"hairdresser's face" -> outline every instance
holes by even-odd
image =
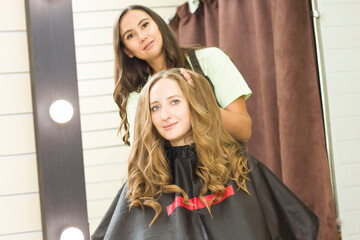
[[[120,24],[120,30],[121,38],[125,46],[125,49],[123,49],[127,55],[131,58],[135,56],[140,59],[144,60],[148,63],[153,61],[162,56],[163,39],[157,24],[146,12],[139,10],[131,10],[122,17]]]
[[[181,146],[193,143],[191,136],[191,132],[190,111],[188,102],[183,93],[178,83],[174,80],[165,78],[158,81],[154,84],[150,91],[150,110],[153,124],[161,136],[167,140],[169,140],[172,146]]]

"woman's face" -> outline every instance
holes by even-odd
[[[191,129],[190,112],[188,100],[184,96],[183,92],[176,80],[165,78],[156,82],[152,87],[150,91],[150,108],[152,121],[159,134],[164,138],[170,142],[172,146],[181,146],[193,143],[193,139],[191,137]]]
[[[163,39],[160,31],[158,26],[154,20],[145,12],[141,10],[131,10],[122,17],[120,24],[120,31],[121,39],[125,46],[124,50],[127,55],[131,58],[135,56],[140,59],[144,60],[147,62],[153,61],[162,55]]]

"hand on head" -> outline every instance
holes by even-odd
[[[186,69],[182,68],[180,68],[180,73],[191,87],[194,87],[194,84],[192,79],[190,75],[187,71]]]

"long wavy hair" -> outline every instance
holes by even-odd
[[[154,20],[158,27],[163,39],[163,46],[162,50],[165,57],[166,68],[180,67],[191,68],[184,55],[189,49],[198,48],[194,46],[185,48],[181,48],[178,43],[174,34],[170,28],[160,16],[152,10],[146,7],[139,5],[132,5],[124,9],[115,22],[113,29],[113,40],[115,56],[115,67],[114,71],[115,89],[113,95],[114,100],[119,108],[119,113],[121,120],[119,131],[119,133],[123,127],[124,132],[122,138],[125,144],[130,145],[129,139],[130,135],[129,130],[129,123],[127,119],[126,104],[130,93],[134,91],[139,91],[145,84],[147,82],[148,76],[153,74],[153,70],[147,62],[134,56],[133,58],[128,57],[124,50],[125,46],[120,35],[120,22],[125,15],[127,13],[132,10],[140,10],[145,12]]]
[[[184,204],[189,204],[186,192],[178,186],[171,184],[170,171],[164,152],[165,139],[160,136],[152,122],[150,107],[150,91],[156,82],[165,78],[176,80],[189,104],[191,117],[192,135],[198,160],[195,173],[200,179],[202,186],[199,195],[200,200],[206,205],[209,212],[212,204],[222,198],[225,192],[225,187],[229,180],[233,180],[239,188],[248,193],[246,186],[247,174],[249,172],[245,150],[225,129],[222,125],[220,111],[210,85],[204,77],[192,71],[188,71],[193,79],[194,87],[190,86],[181,75],[178,67],[155,74],[149,81],[142,90],[139,97],[135,119],[134,140],[129,158],[128,171],[128,189],[127,196],[131,207],[150,207],[155,211],[155,215],[150,225],[157,219],[162,209],[157,200],[164,193],[181,193],[184,198]],[[208,205],[203,196],[208,192],[217,195]]]

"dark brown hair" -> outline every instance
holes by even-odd
[[[186,60],[184,54],[187,48],[180,48],[180,47],[173,32],[161,17],[151,9],[140,5],[132,5],[125,8],[118,18],[114,25],[113,32],[113,40],[115,55],[115,71],[114,75],[115,83],[115,89],[113,95],[115,101],[119,108],[119,113],[121,120],[119,131],[119,133],[122,127],[124,131],[123,140],[125,144],[130,145],[129,140],[130,135],[129,132],[129,123],[127,119],[126,104],[130,93],[134,91],[140,91],[147,81],[148,76],[152,74],[153,72],[151,68],[147,63],[147,62],[134,56],[133,58],[128,57],[124,51],[124,44],[122,41],[120,33],[120,22],[126,13],[132,10],[140,10],[146,12],[156,23],[159,29],[163,39],[163,46],[162,50],[165,56],[166,68],[181,67],[190,68],[189,64]]]

